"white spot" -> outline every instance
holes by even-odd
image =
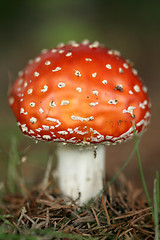
[[[11,106],[14,102],[14,99],[15,98],[11,97],[9,99],[9,103]]]
[[[89,43],[89,41],[90,40],[86,39],[82,41],[83,46],[84,45],[88,45]]]
[[[131,137],[131,133],[133,132],[133,127],[130,128],[130,129],[118,137],[120,138],[124,138]]]
[[[100,45],[98,41],[97,41],[93,42],[93,43],[89,45],[89,48],[93,49],[91,48],[96,48],[100,46],[98,45]]]
[[[24,87],[27,87],[28,83],[26,82],[24,82]]]
[[[62,100],[61,103],[61,105],[68,105],[70,102],[67,100]]]
[[[36,130],[37,132],[41,132],[42,130],[42,128],[37,128]]]
[[[31,128],[28,133],[30,134],[34,134],[35,133]]]
[[[96,77],[97,75],[96,71],[95,73],[92,74],[92,77]]]
[[[37,122],[37,119],[35,117],[31,117],[33,118],[30,118],[30,121],[32,124]]]
[[[131,66],[133,65],[133,61],[132,63],[130,59],[126,59],[126,62]]]
[[[67,131],[69,131],[70,134],[73,133],[73,129],[72,128],[68,128]]]
[[[136,74],[137,76],[138,72],[137,70],[133,68],[132,71],[135,76]]]
[[[75,69],[75,75],[78,77],[82,76],[81,75],[80,71],[76,71]]]
[[[144,117],[146,120],[146,118],[150,118],[151,115],[150,112],[147,111]]]
[[[41,92],[43,92],[43,93],[47,91],[48,90],[48,86],[46,85],[45,84],[42,90],[41,88]]]
[[[83,131],[79,130],[78,131],[79,127],[76,127],[74,130],[77,134],[84,135],[88,133],[88,131]]]
[[[61,54],[64,53],[64,50],[60,49],[58,52]]]
[[[133,93],[130,89],[129,94],[131,94],[132,96]]]
[[[28,127],[27,129],[26,124],[22,124],[21,127],[22,132],[28,132]]]
[[[61,68],[60,67],[56,67],[56,68],[52,70],[52,72],[56,72],[61,70]]]
[[[119,51],[111,49],[109,51],[108,49],[108,54],[113,55],[121,56],[119,55],[121,55]]]
[[[97,90],[93,90],[92,93],[97,96],[98,96],[98,91]]]
[[[43,129],[45,130],[49,130],[49,126],[45,125],[42,125]]]
[[[107,135],[106,138],[106,140],[110,140],[114,137],[112,136],[111,136]]]
[[[106,64],[106,67],[107,69],[111,69],[112,68],[110,64]]]
[[[22,114],[27,115],[28,113],[24,111],[24,108],[20,108],[20,114]]]
[[[85,58],[86,61],[91,62],[93,60],[90,58]]]
[[[107,102],[110,104],[114,104],[115,106],[118,102],[118,100],[114,100],[112,99]]]
[[[122,54],[117,50],[113,50],[113,54],[119,56]]]
[[[75,40],[71,40],[67,43],[70,45],[74,44],[75,43],[77,42]]]
[[[20,87],[16,89],[18,90],[16,91],[21,91],[21,87]]]
[[[103,80],[102,82],[105,86],[107,84],[107,80]]]
[[[61,82],[62,83],[58,83],[58,87],[61,88],[65,87],[65,83]]]
[[[97,142],[103,141],[104,140],[104,136],[100,134],[97,130],[92,130],[94,129],[90,128],[90,133],[91,131],[94,135],[98,135],[96,136],[91,136],[92,141]]]
[[[41,52],[43,54],[47,53],[48,51],[48,49],[42,49]]]
[[[23,75],[23,71],[22,70],[18,72],[18,76],[22,76]]]
[[[59,127],[61,124],[62,123],[58,120],[54,118],[48,117],[47,120],[52,122],[56,122],[57,124],[55,127]],[[52,129],[54,129],[54,127],[54,126],[49,127]]]
[[[145,86],[143,86],[142,89],[145,94],[148,90],[149,89]]]
[[[35,71],[37,72],[34,72],[34,76],[37,77],[40,75],[39,72]]]
[[[68,57],[72,55],[72,52],[67,52],[66,55]]]
[[[57,45],[58,48],[62,48],[66,45],[64,43],[60,43]]]
[[[51,63],[51,61],[47,60],[45,63],[45,65],[50,65]]]
[[[41,140],[41,135],[37,134],[36,137],[36,138],[40,138]]]
[[[67,143],[75,143],[76,141],[75,139],[74,141],[75,137],[73,137],[71,138],[66,140]]]
[[[125,109],[121,112],[126,113],[130,113],[132,117],[133,115],[133,110],[137,108],[133,106],[129,106],[128,109]]]
[[[111,50],[108,50],[108,54],[111,55],[113,55],[113,50],[109,49]]]
[[[117,84],[115,89],[113,90],[119,90],[121,93],[123,90],[123,85],[119,84]]]
[[[92,102],[89,104],[92,108],[93,107],[99,104],[98,102]]]
[[[23,98],[21,98],[20,100],[22,103],[23,99]]]
[[[56,105],[54,101],[51,101],[49,104],[50,107],[56,107]]]
[[[51,139],[51,136],[49,135],[43,135],[42,138],[47,140]]]
[[[66,131],[59,131],[56,133],[63,135],[64,136],[68,134],[68,132]]]
[[[145,122],[143,118],[142,120],[137,123],[136,126],[138,127],[144,124]]]
[[[79,47],[79,44],[73,41],[72,44],[73,47]]]
[[[65,139],[60,137],[60,139],[58,140],[65,142],[66,140]]]
[[[143,109],[145,109],[145,107],[148,103],[147,99],[146,101],[145,99],[144,102],[139,104],[139,107]]]
[[[18,82],[18,85],[21,85],[23,82],[23,78],[20,78]]]
[[[89,118],[85,118],[78,116],[76,116],[72,115],[71,118],[73,120],[74,120],[86,121],[87,122],[92,120],[95,118],[93,116],[87,117]]]
[[[40,107],[39,111],[41,114],[45,111],[41,108]]]
[[[29,105],[32,107],[35,107],[35,103],[33,102],[32,101]]]
[[[134,88],[135,92],[140,92],[140,87],[137,85],[136,85],[132,88]]]
[[[37,57],[35,60],[36,64],[37,63],[41,61],[41,57]]]
[[[31,58],[28,62],[28,64],[32,64],[33,62],[33,60]]]
[[[129,67],[127,63],[123,63],[123,67],[126,69],[130,68]]]
[[[53,139],[54,142],[61,142],[61,140],[57,138]]]
[[[79,87],[77,87],[76,90],[77,91],[80,93],[81,91],[82,93],[82,89]]]
[[[56,137],[57,136],[53,133],[55,132],[50,131],[50,132],[52,135],[52,137]]]
[[[124,73],[124,70],[121,68],[119,68],[119,72],[122,73]]]
[[[52,53],[56,53],[57,51],[57,49],[52,49],[51,51]]]
[[[20,93],[18,95],[19,97],[23,97],[25,95]]]

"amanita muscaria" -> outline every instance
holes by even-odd
[[[108,49],[102,46],[97,42],[90,44],[87,40],[79,44],[73,41],[65,45],[60,43],[56,48],[43,51],[41,55],[30,61],[24,70],[20,72],[18,79],[14,84],[10,92],[9,99],[9,103],[17,119],[17,123],[23,133],[36,140],[59,142],[57,150],[59,178],[59,185],[61,192],[75,200],[79,197],[78,204],[81,205],[89,200],[97,194],[103,187],[105,153],[105,145],[115,144],[127,140],[133,136],[133,122],[135,125],[135,130],[137,134],[143,130],[148,126],[150,118],[150,105],[147,93],[147,88],[141,81],[137,74],[137,71],[130,66],[130,64],[121,57],[118,51]],[[96,154],[93,153],[96,148]]]

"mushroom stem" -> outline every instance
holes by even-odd
[[[73,200],[77,200],[78,205],[81,206],[86,203],[92,198],[96,196],[103,187],[103,183],[105,172],[105,146],[98,146],[96,150],[93,148],[90,149],[86,148],[82,148],[82,146],[73,146],[75,145],[65,146],[60,144],[57,149],[58,161],[58,166],[59,186],[60,190],[64,195],[73,199]]]

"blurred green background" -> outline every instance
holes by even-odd
[[[16,121],[8,105],[7,98],[7,92],[9,87],[9,83],[15,81],[17,76],[17,72],[23,68],[29,60],[39,54],[41,49],[53,47],[60,42],[66,43],[70,40],[81,41],[86,38],[92,41],[97,40],[105,44],[107,47],[119,50],[124,58],[128,58],[132,60],[149,89],[150,97],[152,101],[152,120],[149,130],[145,133],[140,146],[140,151],[147,183],[151,191],[156,169],[160,171],[160,142],[159,138],[160,130],[160,30],[160,1],[138,0],[131,1],[127,0],[118,1],[90,0],[22,0],[0,0],[0,110],[0,181],[5,180],[7,175],[7,167],[12,137],[16,135],[18,143],[18,150],[21,156],[26,155],[28,160],[21,164],[23,173],[28,184],[36,180],[42,178],[48,157],[48,153],[53,147],[53,143],[48,144],[42,143],[36,144],[31,140],[23,136],[16,125]],[[133,147],[133,141],[117,146],[108,147],[106,169],[110,177],[121,166],[128,156]],[[139,187],[141,184],[135,157],[125,171],[125,175]]]

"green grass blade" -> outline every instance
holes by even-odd
[[[7,183],[9,191],[13,194],[18,189],[22,194],[23,192],[23,191],[21,187],[20,188],[20,183],[23,183],[24,185],[24,179],[22,177],[20,167],[20,158],[17,147],[17,141],[15,137],[12,137],[11,140],[11,145],[9,157],[8,170],[7,178]]]
[[[157,199],[157,205],[159,209],[160,207],[160,194],[159,190],[160,192],[159,179],[159,173],[157,170],[156,175],[156,185]]]
[[[134,141],[136,150],[136,154],[139,170],[142,183],[146,198],[151,209],[153,215],[153,208],[152,204],[148,191],[147,186],[145,180],[144,174],[143,172],[142,165],[140,157],[138,144],[137,137],[135,131],[135,125],[133,125],[134,137]]]
[[[159,240],[160,238],[159,230],[160,232],[159,225],[159,175],[160,174],[156,173],[156,179],[154,181],[153,196],[154,209],[154,213],[153,218],[154,216],[155,230],[155,240]]]
[[[84,236],[76,234],[69,233],[65,233],[60,231],[56,231],[53,229],[30,229],[29,233],[28,231],[26,232],[24,231],[23,235],[16,234],[12,234],[0,233],[0,240],[4,239],[8,240],[12,239],[13,240],[19,240],[23,239],[28,240],[42,240],[46,239],[50,240],[55,239],[66,239],[83,240],[98,240],[98,238]]]
[[[0,240],[42,240],[42,238],[35,236],[29,236],[28,234],[28,236],[16,234],[17,235],[2,233],[0,233]]]
[[[35,232],[37,234],[44,234],[46,236],[48,235],[49,237],[49,235],[53,237],[56,237],[58,239],[62,238],[63,239],[68,238],[66,239],[82,240],[98,240],[97,238],[93,237],[83,236],[78,234],[72,233],[74,234],[70,233],[67,233],[59,231],[55,231],[54,229],[46,229],[42,230],[40,229],[36,229],[32,231],[34,232],[33,233]]]
[[[9,218],[13,218],[13,216],[9,214],[5,214],[7,215],[0,215],[0,220],[4,223],[0,226],[7,225],[9,225],[13,230],[15,228],[13,224],[7,219]]]
[[[11,193],[14,193],[15,191],[15,183],[17,175],[16,174],[17,165],[18,165],[20,160],[19,157],[16,144],[16,138],[12,137],[11,142],[11,147],[9,156],[8,171],[8,181],[7,179],[8,188]]]

